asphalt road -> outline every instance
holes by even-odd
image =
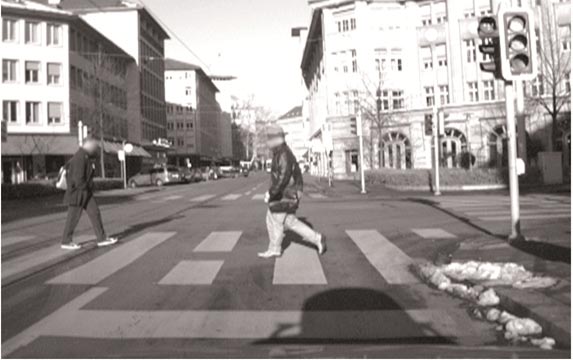
[[[161,188],[111,192],[98,197],[107,231],[122,238],[118,246],[96,249],[87,217],[82,218],[75,239],[86,244],[80,252],[63,252],[58,245],[65,219],[65,209],[54,199],[11,204],[11,215],[2,218],[2,357],[70,358],[77,357],[404,357],[570,357],[569,351],[545,351],[534,348],[507,346],[490,324],[472,319],[464,303],[426,286],[411,274],[407,267],[418,258],[433,259],[458,239],[484,236],[480,230],[427,204],[401,197],[384,198],[334,197],[308,190],[298,215],[328,238],[328,252],[320,258],[314,248],[290,232],[285,239],[285,254],[279,259],[258,259],[256,253],[265,250],[268,242],[264,220],[266,206],[262,200],[268,179],[263,173],[251,177]]]

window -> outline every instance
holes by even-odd
[[[38,102],[26,102],[26,124],[37,124],[39,123],[39,119],[40,103]]]
[[[402,71],[402,60],[400,56],[399,58],[399,54],[392,54],[392,56],[390,60],[391,70],[394,71]]]
[[[3,120],[5,120],[11,123],[16,123],[18,120],[18,102],[16,101],[6,100],[8,101],[3,101]]]
[[[386,90],[385,89],[382,93],[382,109],[385,110],[390,110],[390,96],[388,91]]]
[[[35,61],[26,61],[25,66],[25,82],[28,83],[38,83],[39,81],[39,77],[40,63]]]
[[[185,94],[186,96],[190,96],[192,94],[192,90],[191,87],[186,87],[185,90]]]
[[[471,18],[475,17],[475,12],[472,10],[468,10],[464,12],[464,17],[467,18]]]
[[[561,46],[563,51],[570,51],[571,49],[571,26],[569,25],[560,25],[559,28],[559,33],[561,40]]]
[[[353,114],[358,114],[360,111],[360,104],[359,93],[357,90],[353,90],[352,92],[353,106]]]
[[[47,24],[47,45],[56,46],[61,45],[61,26],[57,24]]]
[[[50,102],[48,104],[48,124],[60,124],[62,121],[62,103]]]
[[[354,18],[348,18],[350,19],[346,19],[337,21],[337,26],[338,32],[346,32],[357,29],[356,28],[356,19]]]
[[[338,93],[335,93],[335,113],[339,115],[341,114],[341,106],[340,97],[340,93],[336,92]]]
[[[10,60],[4,59],[2,62],[3,78],[3,82],[15,82],[17,79],[16,75],[17,71],[17,60]]]
[[[351,50],[351,58],[352,72],[356,73],[357,71],[357,65],[356,50]]]
[[[565,75],[564,79],[565,83],[565,88],[567,93],[569,93],[571,92],[570,81],[570,72],[567,72]]]
[[[189,122],[186,123],[186,128],[189,129],[193,129],[193,123]]]
[[[475,63],[477,59],[476,58],[476,47],[474,38],[469,40],[464,40],[466,51],[466,62],[469,63]]]
[[[381,72],[386,70],[386,65],[387,51],[384,49],[376,49],[375,52],[375,58],[376,70],[377,72]]]
[[[468,82],[467,84],[469,101],[472,102],[478,102],[479,100],[478,84],[475,80],[474,82]]]
[[[27,43],[31,43],[35,44],[39,43],[39,34],[40,28],[39,23],[35,22],[26,21],[25,26],[25,42]]]
[[[439,57],[437,60],[439,68],[440,67],[447,67],[447,59],[444,57]]]
[[[427,106],[430,107],[434,105],[434,88],[432,87],[425,87],[424,89],[425,93],[425,97]]]
[[[56,85],[60,84],[61,70],[61,65],[58,63],[48,63],[47,66],[47,83],[50,85]]]
[[[436,18],[436,22],[439,24],[441,24],[447,22],[447,16],[444,14],[438,14]]]
[[[351,18],[350,21],[350,26],[351,30],[355,30],[356,28],[356,20],[355,18]]]
[[[3,33],[2,37],[3,41],[7,42],[12,41],[16,41],[16,24],[17,24],[16,20],[10,19],[3,19]]]
[[[429,70],[433,69],[433,63],[431,58],[425,58],[427,59],[423,59],[423,62],[424,70]]]
[[[495,100],[495,85],[493,80],[486,80],[488,81],[483,81],[483,87],[484,95],[483,97],[485,101],[490,101]]]
[[[531,92],[532,96],[543,96],[544,94],[544,88],[543,79],[542,75],[538,75],[532,82],[531,87]]]
[[[422,25],[424,26],[428,26],[432,25],[432,20],[429,18],[426,18],[422,19]]]
[[[450,102],[449,95],[449,86],[447,85],[440,85],[439,87],[439,91],[440,101],[442,105],[447,104]]]
[[[392,91],[392,105],[393,109],[402,109],[404,106],[404,98],[403,91]]]

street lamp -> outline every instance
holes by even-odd
[[[439,149],[438,119],[438,80],[437,78],[438,74],[435,67],[436,63],[435,54],[435,44],[439,35],[435,28],[430,28],[425,31],[424,37],[430,45],[430,51],[433,75],[433,99],[432,132],[434,148],[433,164],[434,172],[434,195],[438,196],[441,195],[440,189],[439,166]]]

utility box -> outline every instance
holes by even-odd
[[[543,184],[561,184],[563,181],[562,156],[562,152],[538,152],[538,159],[540,167],[542,174]]]

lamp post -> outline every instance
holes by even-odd
[[[435,45],[438,35],[436,28],[429,28],[425,33],[426,40],[430,43],[430,52],[432,65],[433,79],[433,101],[432,128],[433,146],[434,144],[433,155],[434,181],[434,195],[437,196],[441,195],[440,188],[439,165],[439,143],[438,120],[438,78],[438,74],[435,67],[436,63],[435,54]]]

